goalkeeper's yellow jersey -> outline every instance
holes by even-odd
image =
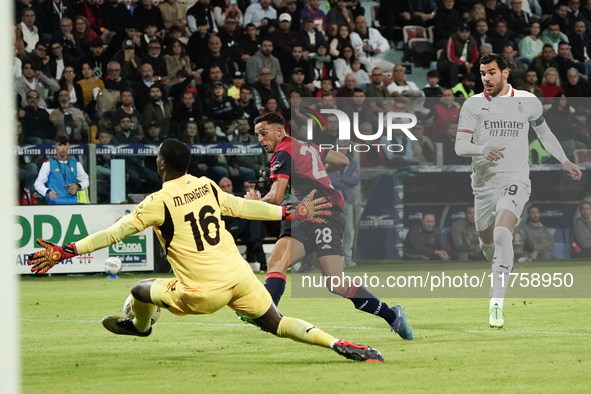
[[[205,177],[197,178],[190,175],[185,175],[179,178],[165,182],[161,190],[150,195],[131,212],[108,229],[95,233],[76,243],[79,254],[87,253],[118,242],[128,236],[153,226],[158,238],[177,277],[186,287],[213,291],[225,288],[239,282],[250,268],[240,254],[232,236],[225,228],[221,215],[235,216],[258,220],[281,220],[283,208],[262,202],[242,199],[224,192],[212,181]]]

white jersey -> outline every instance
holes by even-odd
[[[467,99],[461,109],[458,125],[458,132],[465,132],[473,134],[473,143],[480,146],[506,148],[503,152],[504,158],[494,162],[489,161],[482,155],[473,157],[472,187],[475,194],[497,187],[502,187],[516,181],[527,182],[529,178],[529,146],[528,135],[530,123],[534,125],[540,125],[544,121],[542,104],[536,96],[526,91],[513,89],[509,84],[509,93],[505,96],[492,98],[485,92],[473,96]]]

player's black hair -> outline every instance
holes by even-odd
[[[162,142],[159,151],[159,153],[168,168],[180,172],[186,172],[190,163],[191,155],[190,150],[186,144],[176,139],[167,139]]]
[[[285,127],[285,123],[283,119],[280,115],[275,112],[271,112],[264,115],[258,117],[254,120],[255,125],[263,122],[267,122],[267,124],[278,124],[284,127]]]
[[[483,64],[489,64],[493,62],[496,62],[500,71],[504,71],[503,70],[508,68],[508,65],[506,60],[501,54],[495,53],[490,53],[483,55],[480,59],[481,66]]]

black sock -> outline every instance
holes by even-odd
[[[346,298],[350,299],[354,304],[356,309],[379,316],[388,322],[389,326],[393,324],[396,318],[396,313],[390,309],[386,303],[381,301],[374,296],[366,289],[362,286],[359,287],[351,286],[347,292]]]
[[[264,285],[270,294],[276,306],[279,302],[285,290],[286,284],[286,280],[285,275],[277,272],[271,272],[266,275],[266,280]]]

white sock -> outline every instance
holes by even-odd
[[[496,226],[493,233],[494,241],[494,257],[492,262],[493,284],[493,289],[490,301],[490,306],[498,306],[502,308],[506,290],[510,279],[509,275],[513,269],[513,264],[514,252],[512,243],[513,237],[511,232],[507,227]]]
[[[487,260],[490,262],[492,262],[494,255],[495,250],[495,246],[493,242],[493,244],[484,244],[481,240],[480,242],[480,247]]]

